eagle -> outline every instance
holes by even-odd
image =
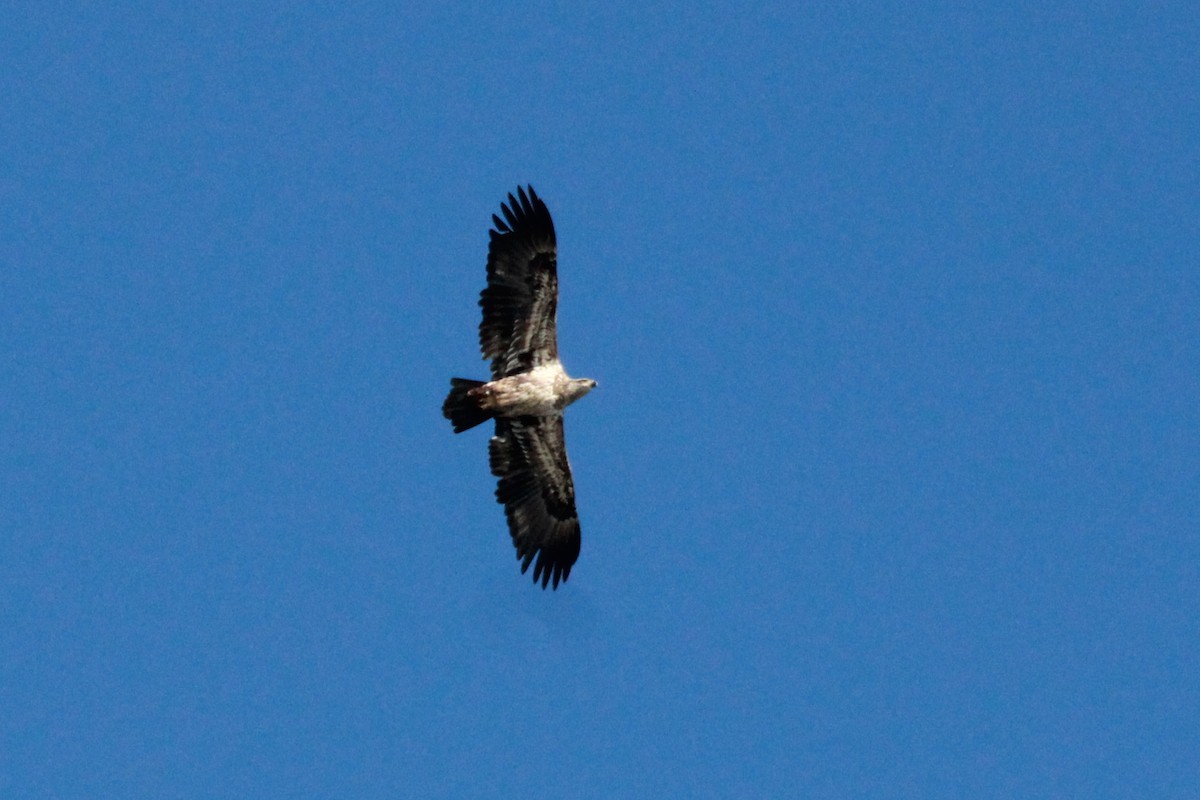
[[[509,530],[523,574],[533,565],[533,582],[555,588],[568,577],[580,551],[580,526],[576,510],[574,484],[565,446],[563,410],[597,386],[595,380],[568,376],[558,357],[556,322],[558,288],[555,231],[549,210],[530,185],[510,194],[500,208],[504,218],[493,214],[487,263],[487,284],[478,301],[483,311],[478,335],[483,359],[491,359],[491,381],[451,378],[451,389],[441,408],[457,434],[493,419],[496,427],[489,443],[490,470],[499,479],[495,497],[505,508]]]

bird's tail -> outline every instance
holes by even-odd
[[[492,412],[484,410],[479,407],[479,399],[469,394],[470,390],[482,386],[485,382],[459,378],[451,378],[452,387],[443,404],[443,415],[452,422],[455,434],[464,431],[483,423],[494,416]]]

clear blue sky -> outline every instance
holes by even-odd
[[[860,4],[450,3],[25,4],[4,8],[0,47],[0,796],[10,798],[971,797],[1197,798],[1200,787],[1200,14],[1193,3]],[[566,419],[585,541],[568,585],[546,593],[519,574],[486,461],[486,430],[453,437],[439,409],[450,375],[484,376],[476,334],[490,216],[508,191],[528,181],[549,203],[560,239],[560,344],[568,370],[600,382]]]

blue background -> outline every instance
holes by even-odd
[[[515,3],[39,4],[3,8],[0,65],[0,796],[17,798],[400,797],[1200,797],[1200,16],[1193,3]],[[486,462],[486,431],[453,436],[439,409],[451,375],[484,376],[476,334],[490,214],[522,182],[532,182],[553,211],[560,243],[562,353],[568,370],[601,385],[568,413],[567,431],[584,531],[583,553],[566,587],[545,593],[519,574]]]

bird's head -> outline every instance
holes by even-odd
[[[595,380],[586,378],[580,378],[570,380],[570,398],[568,402],[572,403],[585,395],[598,385]]]

